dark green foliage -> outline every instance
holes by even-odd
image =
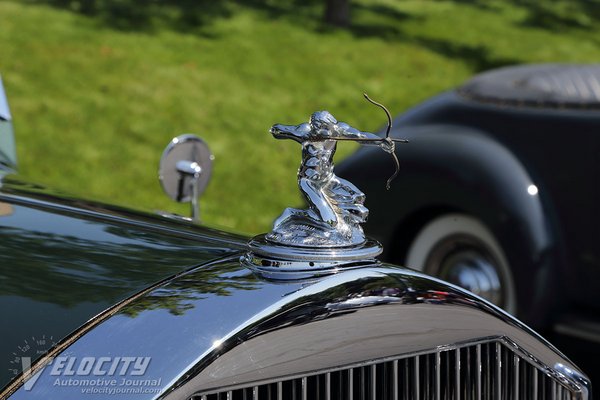
[[[198,0],[148,0],[144,1],[124,0],[31,0],[31,2],[49,4],[56,7],[63,8],[95,18],[112,27],[124,30],[150,30],[162,26],[187,29],[202,26],[216,18],[226,17],[230,14],[228,1]]]
[[[594,0],[572,1],[549,1],[527,0],[521,0],[515,2],[528,10],[528,16],[524,22],[524,25],[532,26],[557,31],[562,31],[574,28],[585,29],[589,29],[600,20],[600,1]]]

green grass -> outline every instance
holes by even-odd
[[[567,62],[590,62],[600,60],[600,33],[594,16],[566,2],[538,11],[534,2],[473,2],[365,0],[354,2],[353,25],[349,29],[323,30],[318,22],[321,10],[318,2],[300,9],[280,8],[277,16],[255,7],[232,5],[232,14],[198,30],[183,31],[159,25],[147,30],[117,30],[97,19],[49,6],[0,0],[0,68],[9,97],[16,130],[20,173],[36,182],[89,198],[150,210],[165,210],[187,214],[188,206],[172,203],[161,191],[155,174],[162,149],[174,135],[194,131],[208,141],[215,155],[214,176],[202,200],[203,218],[207,223],[250,233],[264,232],[284,207],[300,202],[295,177],[301,151],[296,143],[272,140],[267,129],[274,123],[301,123],[315,110],[328,109],[339,119],[363,130],[376,130],[385,122],[381,111],[362,100],[362,91],[385,104],[396,114],[441,91],[454,87],[477,71],[511,63],[562,61]],[[353,150],[353,146],[342,146],[338,160]],[[390,171],[384,171],[381,178],[382,186]]]

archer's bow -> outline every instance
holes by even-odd
[[[378,140],[369,138],[345,137],[335,137],[329,138],[329,140],[362,142],[375,143],[385,143],[387,147],[382,147],[382,149],[391,155],[395,164],[395,171],[386,182],[386,189],[389,190],[391,186],[391,182],[395,179],[399,172],[400,166],[399,161],[395,152],[395,142],[404,143],[408,143],[408,139],[399,139],[390,137],[390,134],[392,126],[392,118],[390,113],[385,106],[370,99],[366,93],[362,93],[367,101],[381,108],[385,111],[388,121],[386,136]]]
[[[382,138],[381,141],[386,143],[388,148],[383,148],[383,150],[389,153],[392,157],[395,163],[395,172],[388,179],[386,183],[386,190],[390,189],[391,182],[395,179],[399,172],[400,166],[399,161],[395,152],[395,142],[408,143],[408,140],[404,139],[400,139],[390,138],[390,134],[392,126],[392,118],[390,113],[385,106],[369,98],[369,97],[365,92],[363,94],[366,100],[373,104],[382,108],[385,112],[388,120],[388,124],[385,138]]]

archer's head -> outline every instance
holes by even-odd
[[[330,136],[331,132],[336,129],[335,128],[338,122],[328,111],[317,111],[311,115],[309,123],[313,132],[317,134],[317,135]]]

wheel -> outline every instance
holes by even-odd
[[[428,223],[417,233],[408,250],[406,260],[407,266],[437,277],[462,287],[482,297],[512,314],[516,314],[516,292],[511,270],[501,247],[490,230],[476,218],[463,214],[446,214],[432,220]]]

